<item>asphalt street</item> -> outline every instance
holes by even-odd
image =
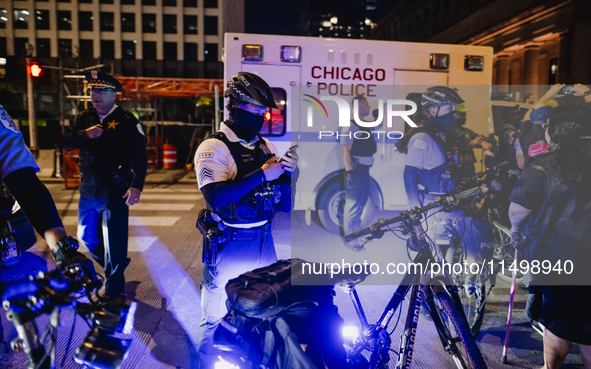
[[[126,294],[138,303],[134,333],[126,338],[133,339],[124,368],[167,368],[182,369],[195,368],[197,361],[197,335],[201,314],[200,302],[203,265],[201,261],[201,235],[195,227],[196,214],[204,205],[204,200],[196,185],[194,172],[184,177],[175,173],[176,184],[170,182],[171,175],[147,182],[138,205],[131,206],[130,220],[129,255],[132,261],[126,272]],[[368,244],[365,251],[358,252],[345,248],[339,236],[328,233],[313,219],[311,226],[306,225],[303,212],[297,211],[291,214],[279,214],[273,232],[279,259],[294,257],[317,262],[377,263],[381,271],[386,270],[386,264],[395,261],[399,263],[408,261],[403,241],[390,234]],[[543,360],[541,336],[534,332],[529,325],[524,313],[526,296],[524,287],[518,287],[512,324],[511,343],[508,354],[509,364],[500,364],[507,314],[509,285],[498,281],[487,302],[484,323],[477,342],[490,368],[530,368]],[[442,348],[432,323],[421,314],[416,341],[416,348],[412,368],[451,368],[456,366]],[[396,287],[400,276],[377,272],[357,287],[362,302],[369,321],[376,322]],[[89,329],[78,318],[71,344],[67,345],[73,318],[72,311],[62,312],[62,324],[58,330],[57,361],[61,368],[80,368],[71,359],[72,354]],[[15,280],[40,270],[53,269],[55,265],[44,242],[38,237],[40,241],[22,257],[19,268],[2,271],[4,280]],[[70,235],[76,235],[78,190],[66,190],[60,182],[47,183]],[[347,324],[354,324],[357,319],[348,295],[337,287],[335,302]],[[0,357],[0,368],[27,368],[25,353],[10,350],[7,354],[2,350]],[[395,367],[396,354],[406,315],[406,298],[401,314],[400,322],[392,335],[391,369]],[[576,345],[567,360],[566,368],[582,367],[582,361]],[[9,342],[17,337],[15,330],[3,315],[4,340]],[[379,212],[376,217],[388,218],[395,216],[395,212]],[[48,321],[47,316],[38,318],[40,331]],[[394,328],[394,318],[389,329]]]

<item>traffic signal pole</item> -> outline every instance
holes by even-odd
[[[36,116],[34,106],[34,98],[33,79],[31,75],[30,66],[31,58],[27,58],[27,83],[28,105],[29,134],[30,142],[30,150],[35,158],[37,159],[39,155],[39,149],[37,143],[37,133]]]

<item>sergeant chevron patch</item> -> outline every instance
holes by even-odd
[[[207,179],[214,181],[214,177],[213,172],[210,168],[204,167],[203,167],[200,172],[199,175],[200,182],[203,182]]]

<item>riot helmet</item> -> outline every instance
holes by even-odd
[[[445,105],[452,105],[461,104],[465,102],[454,89],[444,86],[436,86],[428,88],[426,92],[422,94],[421,99],[421,105],[424,111],[430,107],[435,106],[439,108]]]
[[[254,74],[246,72],[239,72],[230,78],[227,84],[225,92],[225,97],[232,97],[239,102],[244,102],[271,108],[277,108],[273,96],[271,89],[267,83],[260,77]]]

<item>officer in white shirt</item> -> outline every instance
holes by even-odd
[[[203,316],[199,333],[199,356],[202,367],[210,368],[216,356],[212,346],[213,331],[217,322],[227,313],[225,286],[227,282],[245,272],[272,264],[277,260],[271,233],[274,214],[283,207],[281,192],[289,198],[292,175],[296,180],[298,157],[295,152],[283,157],[281,163],[276,149],[270,142],[259,135],[267,109],[277,108],[270,88],[266,82],[255,74],[240,72],[229,79],[224,96],[229,97],[228,107],[231,118],[221,124],[220,131],[212,135],[199,146],[195,158],[197,180],[207,204],[207,217],[218,225],[204,233],[204,287],[202,295]]]

